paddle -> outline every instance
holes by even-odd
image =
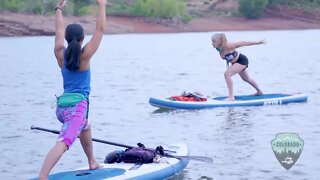
[[[166,153],[165,153],[161,156],[172,158],[183,159],[196,160],[208,163],[213,164],[213,159],[208,157],[198,156],[179,156],[173,155]],[[92,142],[93,141],[106,144],[122,147],[131,149],[131,148],[135,147],[133,146],[127,145],[113,142],[102,140],[94,138],[92,138]],[[31,129],[34,130],[39,130],[49,132],[56,134],[59,134],[60,132],[56,130],[52,130],[44,128],[39,127],[31,126]]]

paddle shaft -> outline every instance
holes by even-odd
[[[126,145],[113,142],[103,140],[94,138],[92,138],[92,141],[98,142],[111,145],[122,147],[131,149],[132,148],[134,147],[132,146]],[[31,126],[31,129],[34,130],[39,130],[49,132],[56,134],[59,134],[60,132],[56,130],[52,130],[44,128],[39,127]]]
[[[162,156],[173,158],[181,159],[185,159],[196,160],[209,163],[212,164],[213,162],[213,160],[211,158],[199,156],[176,156],[166,153],[165,152]],[[93,141],[106,144],[122,147],[131,149],[135,147],[131,146],[118,143],[102,140],[100,139],[92,138],[92,142]],[[39,127],[31,126],[31,129],[34,130],[39,130],[49,132],[56,134],[59,134],[60,132],[56,130],[53,130]]]

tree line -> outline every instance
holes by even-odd
[[[35,14],[47,15],[54,14],[54,9],[56,6],[57,0],[1,0],[0,3],[0,11],[7,11],[20,13]],[[66,10],[66,14],[71,15],[79,16],[89,14],[93,12],[93,10],[91,4],[96,4],[94,0],[78,0],[76,1],[68,1],[68,7]]]
[[[166,19],[177,18],[183,22],[187,22],[191,20],[191,16],[187,13],[186,9],[185,0],[117,0],[112,2],[112,7],[108,7],[107,13],[114,15],[118,15],[135,16],[151,18],[161,18]],[[50,15],[54,14],[54,9],[56,5],[57,0],[0,0],[0,11],[7,11],[21,13],[33,14],[46,15]],[[95,14],[97,13],[96,4],[96,0],[68,0],[68,8],[63,12],[67,15],[80,16]]]
[[[113,6],[108,8],[107,13],[111,15],[120,15],[144,17],[155,19],[176,19],[186,23],[192,19],[191,15],[189,14],[186,6],[187,2],[186,0],[114,0],[112,2]],[[281,5],[282,6],[295,6],[305,8],[320,8],[320,0],[238,0],[239,6],[238,10],[239,14],[251,19],[258,18],[263,15],[264,10],[269,6]],[[57,0],[0,0],[0,11],[6,11],[22,13],[46,15],[53,15]],[[82,16],[97,13],[96,4],[96,0],[68,0],[68,8],[63,12],[67,15]],[[205,4],[208,0],[201,1]]]

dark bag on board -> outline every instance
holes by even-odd
[[[139,147],[137,147],[129,148],[124,151],[115,151],[107,155],[104,162],[109,164],[112,163],[116,162],[133,163],[143,164],[150,163],[154,162],[154,158],[158,155],[156,154],[163,155],[164,151],[162,147],[160,146],[159,146],[155,149],[149,149],[145,148],[143,144],[139,143],[138,144]]]

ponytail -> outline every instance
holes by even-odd
[[[227,43],[227,39],[225,34],[223,33],[221,33],[221,44],[224,49]]]
[[[84,32],[82,26],[78,24],[69,24],[66,29],[65,38],[68,43],[68,45],[67,49],[65,53],[66,65],[65,65],[67,69],[72,70],[78,70],[80,66],[80,59],[81,53],[82,51],[80,42],[83,41],[84,37]]]
[[[70,70],[78,70],[80,66],[81,47],[81,46],[78,40],[75,40],[75,39],[70,42],[69,43],[65,54],[66,60],[66,68]]]

